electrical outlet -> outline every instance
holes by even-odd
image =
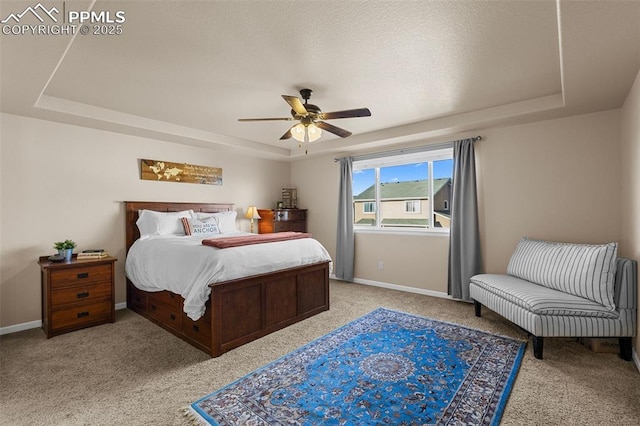
[[[384,263],[381,261],[379,261],[378,264],[378,268],[379,270],[383,270],[384,268]]]

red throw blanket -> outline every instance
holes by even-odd
[[[225,248],[264,243],[282,241],[305,238],[311,238],[311,233],[291,232],[279,232],[281,233],[262,234],[258,234],[243,236],[228,237],[204,239],[202,240],[202,244],[218,248]]]

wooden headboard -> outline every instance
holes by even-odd
[[[232,211],[235,204],[223,203],[198,203],[176,202],[162,202],[140,201],[125,201],[126,219],[125,218],[126,236],[126,253],[133,243],[140,237],[136,222],[138,218],[138,214],[139,210],[151,210],[161,212],[176,212],[186,210],[192,210],[196,212],[200,212],[213,213],[225,211]]]

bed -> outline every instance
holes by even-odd
[[[204,314],[195,321],[183,311],[184,297],[169,290],[155,291],[140,290],[127,276],[127,307],[213,357],[217,357],[230,350],[329,309],[329,277],[330,259],[318,262],[209,284],[211,293],[204,307]],[[210,203],[142,202],[126,201],[125,205],[126,215],[126,246],[127,254],[140,235],[136,222],[140,211],[175,212],[187,210],[204,213],[213,213],[233,211],[233,204]]]

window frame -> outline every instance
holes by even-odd
[[[373,225],[363,225],[354,223],[354,232],[371,233],[429,234],[449,235],[450,229],[446,228],[433,227],[434,214],[433,179],[433,162],[441,160],[453,160],[453,145],[431,149],[425,149],[415,152],[400,152],[395,154],[377,155],[360,159],[354,157],[353,164],[353,171],[375,169],[375,206],[374,210],[375,218]],[[429,227],[409,227],[382,225],[380,214],[381,201],[380,196],[380,169],[386,167],[421,163],[428,162],[427,168],[429,211]],[[419,201],[417,200],[404,200],[408,201]],[[355,198],[353,204],[355,208]]]

